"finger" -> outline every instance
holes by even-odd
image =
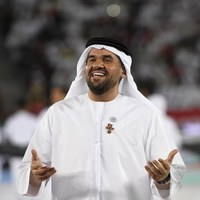
[[[170,166],[169,162],[160,158],[159,161],[162,165],[166,171],[170,171]]]
[[[43,167],[41,168],[43,172],[44,169],[44,173],[46,173],[52,175],[56,173],[56,169],[53,167],[49,167],[45,166],[47,167]]]
[[[164,165],[160,162],[159,162],[156,160],[154,160],[153,163],[159,172],[158,176],[159,174],[163,176],[164,175],[167,173],[167,170],[166,170]]]
[[[34,169],[34,175],[39,176],[43,175],[44,174],[48,171],[49,167],[47,166],[43,167],[41,167]]]
[[[43,181],[49,179],[51,176],[49,174],[45,173],[45,174],[38,175],[34,175],[37,179],[38,180]]]
[[[31,168],[32,170],[37,169],[40,167],[42,167],[42,164],[39,158],[36,150],[34,149],[32,149],[31,154],[32,152],[32,157]]]
[[[31,150],[32,156],[32,161],[35,161],[39,159],[37,152],[35,149],[33,149]]]
[[[49,176],[51,176],[55,174],[56,173],[56,169],[54,167],[50,167],[52,168],[49,168],[47,172]]]
[[[155,159],[154,161],[149,161],[148,160],[149,167],[150,167],[152,172],[155,174],[157,175],[155,176],[159,176],[162,175],[159,170],[156,166],[155,164],[154,166],[154,162],[156,163]]]
[[[51,176],[47,175],[44,175],[38,178],[40,181],[44,181],[49,179]]]
[[[47,167],[43,167],[39,170],[37,170],[37,172],[33,175],[35,176],[41,181],[49,179],[52,175],[56,173],[56,171],[54,167],[51,168]]]
[[[154,173],[159,175],[160,173],[157,167],[155,167],[157,166],[153,164],[156,163],[156,160],[152,161],[148,161],[149,167],[152,169],[150,170],[154,172]]]
[[[43,166],[45,167],[41,167],[38,169],[34,170],[34,175],[40,176],[45,175],[49,174],[47,175],[53,175],[56,171],[54,167]]]
[[[178,152],[178,151],[179,150],[175,149],[173,150],[169,153],[167,159],[165,160],[171,164],[174,157]]]
[[[158,178],[156,174],[152,171],[150,167],[146,165],[145,168],[149,175],[152,179],[157,180]]]

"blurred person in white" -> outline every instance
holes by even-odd
[[[167,132],[171,135],[175,142],[178,148],[181,149],[182,145],[182,136],[181,131],[176,121],[171,117],[167,114],[168,107],[168,103],[166,98],[161,94],[156,93],[148,96],[148,98],[161,112],[164,122],[164,124],[166,127]]]
[[[37,119],[35,115],[30,111],[31,109],[31,101],[27,100],[20,99],[18,102],[17,110],[11,115],[6,119],[3,127],[3,131],[4,139],[10,143],[10,145],[14,145],[17,147],[23,148],[25,149],[27,147],[34,132],[37,124]],[[12,183],[14,186],[15,189],[17,184],[17,173],[19,165],[22,159],[22,156],[14,156],[10,155],[9,162],[9,168],[11,173]],[[16,198],[17,200],[26,199],[31,199],[27,197],[23,197],[16,192]],[[36,198],[31,198],[34,199]]]
[[[165,96],[158,92],[157,85],[155,78],[149,77],[143,77],[137,81],[138,88],[143,95],[148,99],[160,110],[162,118],[163,118],[164,124],[167,131],[172,137],[176,144],[179,150],[182,146],[182,134],[177,122],[171,117],[167,114],[168,108],[168,104],[167,100]]]
[[[3,108],[4,108],[3,103],[3,95],[1,91],[1,87],[0,89],[0,145],[2,145],[3,139],[2,127],[5,119],[6,117],[5,112]],[[5,163],[5,159],[4,156],[1,155],[1,151],[0,153],[0,182],[2,181],[3,173],[3,164]]]
[[[181,179],[185,172],[185,165],[175,143],[166,132],[162,121],[158,109],[138,91],[131,73],[131,67],[132,59],[128,49],[120,42],[110,38],[99,37],[97,38],[91,38],[86,44],[86,48],[79,59],[77,67],[77,75],[64,99],[52,105],[40,122],[30,142],[20,166],[18,176],[18,192],[23,195],[36,196],[41,193],[51,178],[52,190],[52,197],[48,199],[57,200],[71,199],[82,200],[143,200],[174,199],[177,192],[181,186]]]

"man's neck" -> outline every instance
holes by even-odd
[[[89,98],[94,101],[104,102],[108,102],[114,100],[118,95],[118,91],[111,92],[107,92],[101,95],[96,95],[90,91],[88,93]]]

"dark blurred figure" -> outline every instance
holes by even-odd
[[[67,92],[67,91],[66,87],[60,86],[53,86],[50,90],[50,104],[52,104],[56,103],[56,102],[61,100],[66,96]]]
[[[47,103],[47,106],[39,112],[38,117],[39,122],[44,115],[48,109],[49,106],[63,99],[64,99],[64,98],[66,95],[68,91],[67,87],[59,85],[55,85],[51,87],[49,93],[49,99]]]

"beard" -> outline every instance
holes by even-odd
[[[98,84],[93,84],[90,79],[87,79],[86,81],[89,88],[95,95],[101,95],[108,91],[108,90],[113,88],[113,87],[118,83],[111,78],[113,77],[110,77],[110,78]]]

